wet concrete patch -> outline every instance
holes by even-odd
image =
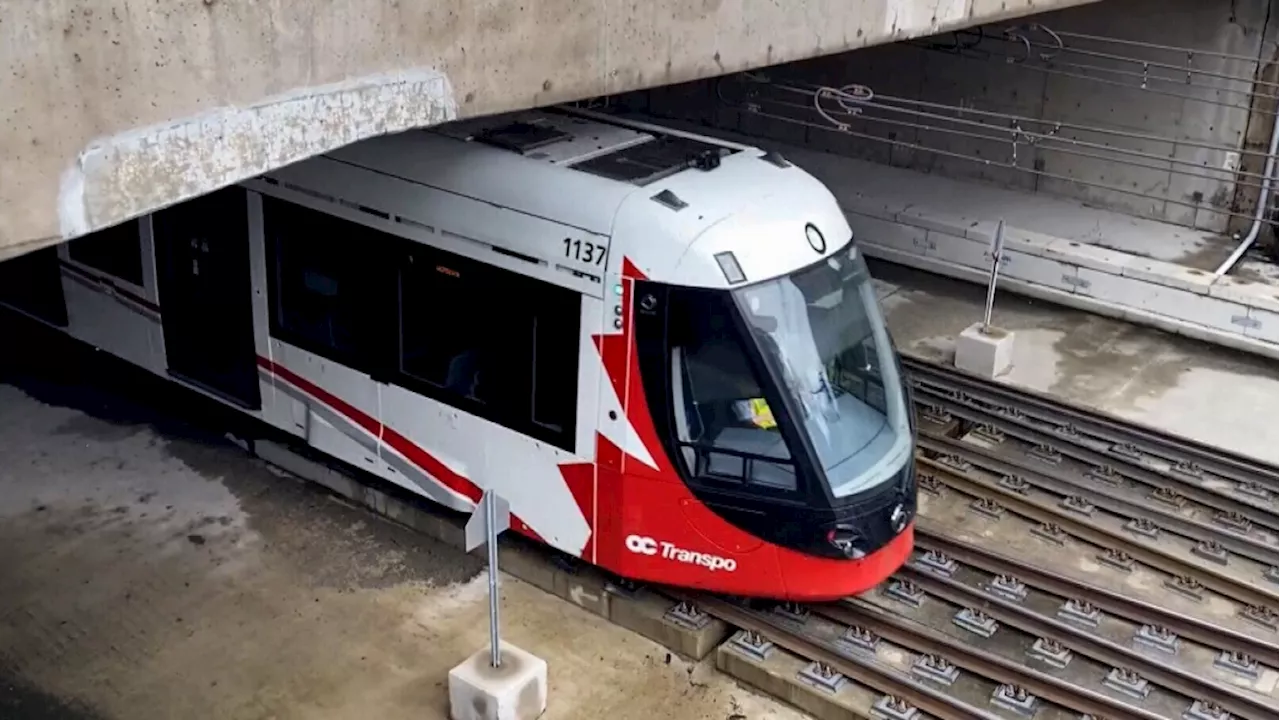
[[[1186,358],[1175,356],[1156,362],[1125,391],[1124,404],[1117,403],[1115,413],[1141,423],[1158,425],[1174,433],[1190,436],[1212,445],[1233,449],[1272,463],[1280,462],[1280,437],[1276,425],[1276,377],[1274,369],[1269,376],[1218,367],[1186,364]],[[1162,371],[1176,377],[1176,382],[1157,392],[1146,383],[1146,375]]]
[[[1107,392],[1108,378],[1131,378],[1133,373],[1156,362],[1149,385],[1155,390],[1176,385],[1176,368],[1206,366],[1233,373],[1255,377],[1276,377],[1274,362],[1145,327],[1004,292],[997,294],[992,324],[1017,332],[1040,331],[1031,344],[1047,346],[1039,349],[1042,358],[1054,356],[1059,364],[1053,383],[1039,388],[1085,400]],[[873,274],[898,288],[883,305],[891,331],[903,348],[936,359],[949,358],[954,336],[971,323],[982,319],[985,289],[972,284],[880,262],[870,263]],[[1039,362],[1033,355],[1027,362]]]
[[[1088,402],[1111,395],[1114,391],[1143,370],[1154,359],[1150,352],[1144,352],[1140,344],[1126,343],[1121,340],[1135,328],[1124,324],[1091,317],[1067,331],[1056,330],[1057,338],[1045,349],[1053,356],[1056,366],[1056,377],[1048,387],[1049,392],[1068,400]]]
[[[80,435],[74,444],[48,430],[64,427],[78,412],[43,405],[11,387],[0,385],[0,444],[19,472],[0,473],[7,517],[0,524],[0,576],[7,580],[0,598],[0,656],[51,696],[88,697],[116,717],[309,717],[347,695],[370,692],[404,674],[374,680],[387,666],[413,668],[411,655],[433,646],[403,629],[424,602],[479,573],[480,561],[345,504],[292,477],[283,477],[231,445],[154,436],[147,426],[119,438],[104,433]],[[484,603],[481,593],[468,595],[455,611]],[[197,666],[208,684],[185,677]],[[294,647],[287,663],[277,654],[281,647]],[[180,693],[159,688],[167,684],[184,688]]]
[[[1052,345],[1059,362],[1060,378],[1048,388],[1049,392],[1069,400],[1081,402],[1117,412],[1131,410],[1141,403],[1162,397],[1185,382],[1184,374],[1198,370],[1208,370],[1223,374],[1225,382],[1231,383],[1233,376],[1239,382],[1262,379],[1274,382],[1276,378],[1275,366],[1261,358],[1212,347],[1188,339],[1098,317],[1090,317]]]
[[[1275,362],[1149,328],[1002,292],[997,295],[993,323],[1015,332],[1014,366],[1001,382],[1050,393],[1068,401],[1120,415],[1271,462],[1277,456],[1277,421],[1273,406],[1278,384]],[[985,298],[984,287],[881,262],[869,262],[873,276],[894,289],[883,304],[889,328],[902,351],[932,362],[952,363],[956,334],[982,317]],[[1251,408],[1249,415],[1238,409]]]
[[[47,406],[78,411],[67,414],[64,423],[49,432],[108,443],[126,438],[145,428],[168,437],[185,437],[210,441],[221,441],[221,431],[213,432],[199,422],[204,419],[219,421],[237,418],[236,414],[215,402],[191,392],[174,392],[174,386],[150,372],[88,346],[61,333],[39,326],[0,310],[0,334],[25,352],[0,354],[0,382],[19,389],[26,395]]]
[[[276,547],[313,571],[310,580],[323,586],[377,588],[410,581],[442,586],[474,576],[483,563],[391,522],[351,506],[298,479],[280,473],[235,447],[222,436],[229,413],[209,400],[170,385],[150,373],[56,336],[41,336],[37,329],[33,342],[44,351],[40,357],[9,357],[0,379],[46,407],[66,412],[47,411],[47,433],[74,439],[74,454],[86,457],[82,464],[66,463],[84,475],[75,483],[85,489],[80,497],[51,497],[30,503],[47,508],[41,526],[60,535],[102,529],[109,522],[163,524],[166,542],[180,542],[196,549],[216,549],[252,541],[268,548]],[[37,460],[55,469],[58,459],[45,455]],[[73,513],[53,512],[73,505]]]
[[[295,477],[280,472],[261,461],[226,446],[176,439],[165,442],[165,451],[205,477],[217,480],[237,499],[246,531],[254,533],[266,547],[274,548],[308,569],[312,582],[334,588],[381,588],[407,582],[441,586],[464,581],[476,575],[484,566],[479,557],[460,554],[456,550],[353,505]],[[226,518],[218,518],[219,525],[227,525]]]
[[[1239,242],[1230,238],[1219,235],[1205,234],[1187,244],[1183,253],[1170,261],[1179,265],[1204,271],[1214,271],[1234,250]]]
[[[141,430],[142,426],[106,420],[88,415],[77,415],[53,430],[53,433],[60,435],[69,435],[108,443],[121,440]]]
[[[56,697],[33,686],[24,680],[0,669],[0,718],[7,720],[106,720],[103,716],[77,701]]]

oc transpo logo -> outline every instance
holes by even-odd
[[[652,537],[633,535],[626,536],[624,543],[627,550],[633,553],[649,556],[659,555],[664,559],[687,564],[703,566],[713,572],[720,570],[731,572],[736,571],[736,560],[715,555],[680,548],[669,542],[656,540]]]

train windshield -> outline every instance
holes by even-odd
[[[817,461],[835,497],[847,496],[892,479],[900,469],[911,444],[910,423],[903,386],[889,336],[865,262],[851,241],[845,249],[793,274],[733,291],[736,301],[783,392],[796,408],[794,420],[813,446]]]

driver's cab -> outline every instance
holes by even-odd
[[[766,280],[724,289],[683,287],[645,281],[637,282],[636,336],[642,374],[658,428],[685,481],[706,505],[733,523],[783,547],[835,556],[857,557],[872,552],[897,535],[914,511],[913,473],[914,429],[905,383],[864,262],[850,238],[842,248],[799,270]],[[729,278],[737,261],[730,252],[717,257]],[[889,521],[895,505],[903,505],[907,518]],[[839,551],[833,547],[833,531],[845,541]],[[664,413],[658,398],[668,399]]]

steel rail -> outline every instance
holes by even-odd
[[[1275,532],[1280,532],[1280,502],[1246,492],[1239,487],[1223,488],[1235,480],[1221,480],[1213,482],[1202,475],[1190,477],[1176,473],[1162,473],[1136,457],[1126,457],[1093,447],[1084,436],[1070,437],[1065,433],[1035,427],[1029,424],[945,398],[936,398],[931,402],[918,398],[919,402],[947,414],[1027,443],[1051,447],[1070,459],[1090,465],[1102,473],[1118,473],[1129,479],[1153,488],[1175,487],[1181,495],[1228,515],[1236,512],[1251,523]],[[928,431],[929,420],[921,422],[923,434],[938,435]]]
[[[1093,466],[1100,470],[1108,469],[1119,473],[1134,481],[1156,488],[1176,487],[1180,494],[1225,514],[1238,513],[1252,523],[1275,531],[1280,523],[1280,516],[1274,499],[1248,493],[1238,488],[1223,490],[1228,481],[1213,481],[1203,477],[1188,477],[1173,473],[1161,473],[1131,458],[1119,457],[1096,450],[1078,438],[1074,439],[1065,434],[1047,430],[982,409],[975,408],[951,398],[937,398],[931,403],[916,394],[917,401],[979,425],[985,425],[1004,434],[1032,444],[1051,447],[1063,455]]]
[[[1240,482],[1266,482],[1272,489],[1280,488],[1280,468],[1275,465],[1119,418],[1108,413],[1067,404],[1044,393],[1001,385],[959,370],[903,355],[901,361],[908,374],[914,377],[932,378],[995,398],[1002,404],[1020,409],[1025,414],[1042,416],[1042,422],[1061,426],[1069,423],[1079,431],[1116,445],[1130,445],[1140,452],[1175,464],[1181,460],[1190,460],[1207,471]]]
[[[1059,448],[1061,454],[1103,469],[1120,471],[1129,478],[1152,487],[1178,486],[1185,496],[1224,512],[1237,512],[1262,527],[1280,530],[1280,500],[1259,480],[1237,480],[1198,473],[1183,473],[1170,469],[1155,468],[1143,459],[1159,459],[1169,465],[1176,465],[1160,456],[1145,453],[1136,446],[1129,446],[1132,452],[1116,451],[1116,443],[1094,437],[1070,424],[1063,425],[1049,420],[1012,415],[1001,401],[984,400],[976,393],[960,391],[960,397],[949,396],[955,392],[932,388],[923,388],[916,384],[915,403],[923,409],[925,419],[939,412],[990,428],[1020,441]],[[974,406],[975,402],[997,407]]]
[[[1164,627],[1187,639],[1212,648],[1243,654],[1260,659],[1274,659],[1280,651],[1280,643],[1253,637],[1235,630],[1206,622],[1194,616],[1175,612],[1050,570],[1039,568],[1020,560],[972,545],[954,541],[933,527],[933,522],[921,517],[916,524],[916,545],[920,548],[939,552],[959,562],[995,575],[1008,575],[1042,591],[1062,597],[1084,599],[1101,610],[1135,623]]]
[[[767,620],[756,613],[715,597],[702,595],[697,596],[674,593],[676,599],[693,603],[702,611],[740,629],[756,632],[783,648],[810,660],[824,663],[853,681],[886,695],[906,700],[919,710],[939,720],[1000,720],[999,715],[963,702],[903,673],[876,667],[872,663],[849,654],[833,652],[820,642],[805,638],[794,630],[784,628]]]
[[[1275,606],[1280,598],[1277,593],[1252,585],[1208,567],[1179,558],[1163,550],[1139,543],[1124,535],[1078,519],[1071,514],[987,482],[970,477],[961,470],[933,460],[917,458],[917,467],[944,484],[968,495],[991,498],[1017,514],[1044,524],[1059,526],[1069,533],[1098,546],[1121,549],[1140,562],[1178,577],[1190,574],[1205,587],[1243,603],[1263,607]]]
[[[1092,690],[1075,685],[1038,670],[972,646],[964,641],[893,614],[863,601],[848,599],[837,604],[818,606],[815,610],[830,619],[845,625],[860,627],[894,643],[922,653],[940,655],[957,666],[998,682],[1018,686],[1047,702],[1098,718],[1156,720],[1160,715]]]
[[[1173,452],[1145,450],[1138,445],[1087,429],[1069,421],[1051,420],[1017,406],[1017,400],[1009,401],[979,390],[957,389],[945,381],[934,383],[916,381],[914,388],[918,405],[936,406],[969,416],[977,422],[999,422],[1050,438],[1055,442],[1068,442],[1077,447],[1090,450],[1106,462],[1122,463],[1171,481],[1203,487],[1225,497],[1240,498],[1249,505],[1276,508],[1278,487],[1275,479],[1261,473],[1254,474],[1228,470],[1229,475],[1208,469],[1196,459],[1172,458]],[[1223,491],[1222,485],[1237,484],[1234,490]],[[1157,461],[1169,467],[1154,466],[1150,461]]]
[[[1213,540],[1231,552],[1269,566],[1276,565],[1280,554],[1280,546],[1235,533],[1207,522],[1165,509],[1157,503],[1147,503],[1123,496],[1101,482],[1089,483],[1086,478],[1072,478],[994,455],[985,448],[953,438],[922,432],[918,439],[918,447],[943,454],[950,454],[990,472],[1017,476],[1042,490],[1065,497],[1079,496],[1100,509],[1128,518],[1143,518],[1153,522],[1163,529],[1193,540]]]
[[[1073,651],[1119,668],[1129,668],[1147,680],[1186,696],[1188,700],[1211,699],[1236,716],[1245,720],[1275,720],[1277,707],[1264,702],[1261,698],[1232,687],[1198,677],[1195,673],[1163,663],[1103,637],[1087,633],[1063,621],[1046,617],[1012,601],[989,595],[957,581],[911,567],[904,567],[899,574],[908,578],[926,593],[962,607],[980,607],[985,614],[1002,623],[1034,636],[1052,639]]]

